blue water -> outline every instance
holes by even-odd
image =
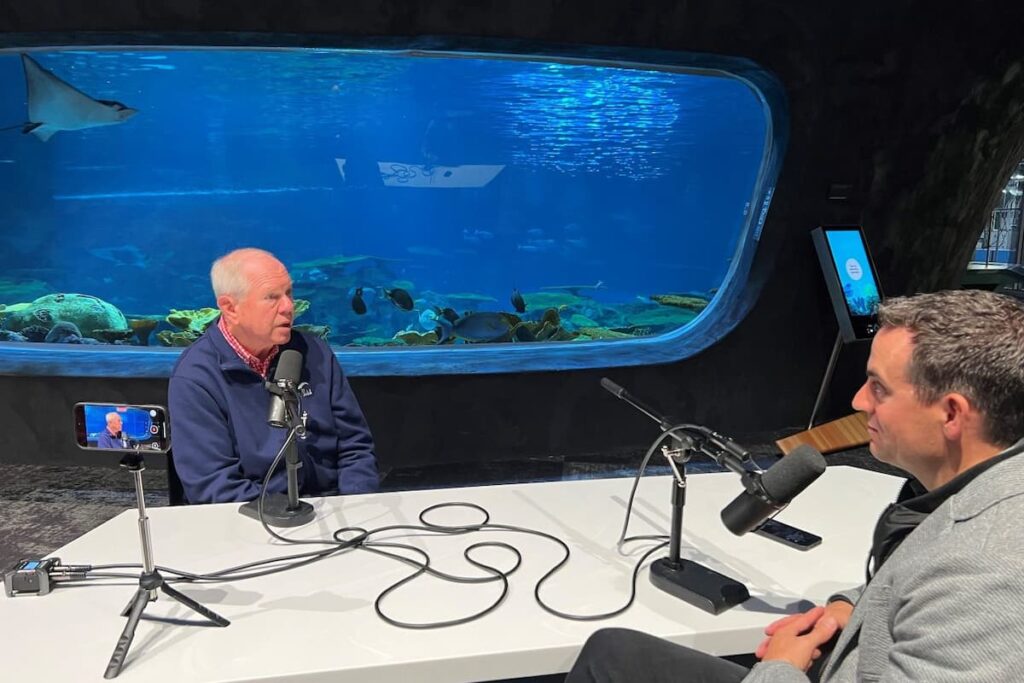
[[[122,124],[56,133],[47,143],[13,129],[0,134],[0,304],[21,303],[54,292],[80,292],[108,301],[130,317],[215,305],[207,276],[212,259],[242,245],[272,250],[291,269],[297,294],[312,304],[298,322],[331,326],[331,342],[342,346],[364,336],[388,337],[403,328],[424,331],[418,315],[430,306],[509,311],[513,287],[526,295],[567,286],[589,301],[562,310],[564,319],[576,311],[611,329],[628,318],[627,311],[652,309],[651,294],[692,293],[712,300],[741,250],[770,134],[767,110],[756,92],[740,80],[723,76],[515,60],[330,50],[76,50],[32,52],[39,65],[93,98],[118,101],[140,112]],[[388,186],[381,163],[432,169],[470,165],[501,167],[496,176],[478,188]],[[17,52],[0,54],[0,128],[26,120],[25,79]],[[411,291],[417,310],[401,312],[380,294],[396,284]],[[355,316],[350,302],[355,285],[367,287],[368,315]],[[361,255],[372,257],[347,266],[319,267],[311,261]]]

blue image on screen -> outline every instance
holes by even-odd
[[[826,235],[836,271],[840,280],[845,301],[851,316],[872,316],[876,314],[880,298],[879,290],[861,234],[859,230],[840,230],[838,231],[826,231]]]
[[[152,421],[147,410],[131,407],[121,407],[98,404],[85,404],[85,424],[88,441],[96,441],[102,431],[106,429],[106,415],[111,412],[116,412],[122,417],[122,432],[126,438],[142,441],[149,439]]]

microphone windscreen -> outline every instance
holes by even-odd
[[[623,387],[617,384],[605,376],[599,381],[602,387],[611,393],[617,396],[621,396],[624,391]]]
[[[824,473],[826,466],[823,456],[815,449],[807,445],[800,445],[763,473],[761,482],[766,494],[774,501],[784,504],[788,503]]]
[[[298,383],[300,378],[303,359],[302,355],[299,351],[292,349],[287,349],[281,353],[276,369],[274,377],[275,382],[282,380],[290,381],[293,383]]]

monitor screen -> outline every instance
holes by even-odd
[[[822,227],[812,233],[843,337],[847,341],[871,338],[877,329],[877,309],[883,295],[860,227]]]

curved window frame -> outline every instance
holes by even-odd
[[[709,305],[689,323],[666,334],[631,340],[510,344],[448,345],[438,347],[334,349],[335,355],[349,376],[409,376],[570,370],[660,364],[682,360],[706,349],[730,332],[746,315],[758,293],[746,282],[779,174],[788,136],[788,109],[782,84],[770,73],[745,58],[647,49],[547,45],[497,40],[475,40],[442,38],[346,40],[337,37],[309,36],[254,37],[250,35],[118,36],[88,34],[23,36],[8,34],[0,45],[0,53],[43,48],[58,50],[89,46],[107,49],[275,49],[326,48],[344,50],[382,51],[413,58],[438,57],[528,61],[708,75],[738,80],[749,88],[761,104],[765,115],[766,133],[761,162],[730,268]],[[168,377],[182,350],[178,348],[79,346],[0,341],[0,375],[160,378]]]

